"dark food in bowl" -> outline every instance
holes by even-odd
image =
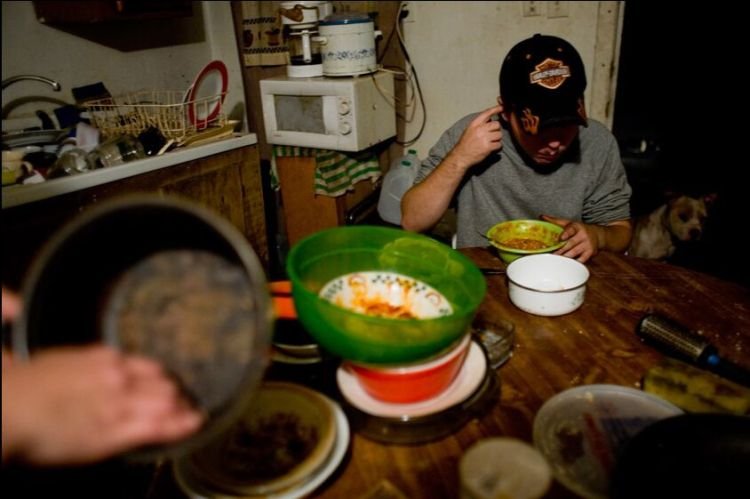
[[[124,350],[149,355],[159,359],[176,377],[189,397],[203,409],[212,410],[219,408],[233,397],[242,379],[242,373],[252,354],[253,336],[247,333],[254,328],[255,312],[249,305],[253,291],[243,268],[211,252],[192,250],[171,250],[158,252],[145,258],[122,275],[114,284],[106,308],[103,330],[111,343],[120,345]],[[205,331],[215,331],[216,336],[208,335]]]
[[[225,472],[236,480],[251,483],[259,483],[284,475],[310,455],[319,440],[317,428],[302,424],[298,415],[287,413],[278,413],[271,416],[265,417],[251,424],[247,422],[237,425],[228,439],[223,452],[227,459],[224,464]]]
[[[227,494],[244,497],[266,497],[287,491],[305,482],[324,466],[334,447],[337,437],[334,403],[318,392],[292,383],[267,381],[263,383],[240,419],[217,438],[204,447],[176,462],[177,474],[196,484],[202,489],[223,497]]]

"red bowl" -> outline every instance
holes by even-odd
[[[415,363],[400,367],[381,367],[366,365],[348,361],[344,363],[345,367],[350,370],[368,394],[374,398],[383,401],[395,403],[412,403],[432,398],[438,395],[448,388],[458,374],[466,359],[471,341],[471,335],[467,333],[459,343],[452,349],[440,356],[421,363]]]

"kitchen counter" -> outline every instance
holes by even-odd
[[[34,257],[55,233],[83,212],[103,202],[135,194],[180,197],[194,202],[225,218],[245,236],[265,266],[269,260],[263,194],[263,184],[256,137],[253,133],[180,149],[158,156],[37,184],[3,187],[2,192],[3,223],[0,229],[2,240],[11,242],[3,255],[2,284],[18,287]]]
[[[177,149],[157,157],[152,157],[115,166],[67,177],[50,180],[37,184],[32,184],[3,187],[2,192],[2,209],[34,202],[108,183],[149,172],[239,148],[256,144],[258,137],[254,134],[243,134],[230,138],[202,145]]]

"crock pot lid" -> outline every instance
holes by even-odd
[[[372,19],[367,14],[359,13],[339,13],[337,14],[333,14],[322,20],[319,24],[323,26],[339,25],[356,24],[372,22]]]

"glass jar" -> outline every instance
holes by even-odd
[[[97,163],[104,167],[109,167],[122,164],[131,161],[146,158],[146,153],[140,141],[131,135],[124,135],[122,136],[114,137],[100,144],[92,153]]]
[[[69,149],[62,153],[54,164],[49,170],[48,174],[48,178],[55,178],[83,173],[97,168],[97,166],[87,152],[80,148],[75,147]]]

